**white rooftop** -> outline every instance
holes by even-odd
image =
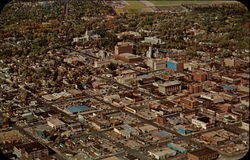
[[[161,85],[165,87],[176,85],[182,84],[181,83],[181,82],[177,80],[174,81],[166,82],[162,84]]]

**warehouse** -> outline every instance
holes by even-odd
[[[85,106],[74,106],[76,107],[71,107],[66,109],[66,111],[70,113],[71,114],[76,114],[82,112],[88,111],[92,109],[91,107]]]
[[[214,151],[208,148],[202,148],[204,149],[195,150],[197,151],[192,151],[187,154],[187,157],[191,160],[212,160],[217,159],[219,155],[217,151]]]
[[[171,156],[175,156],[176,155],[176,151],[173,150],[169,148],[162,148],[160,149],[154,150],[152,151],[148,151],[149,155],[150,155],[152,156],[158,160],[163,160]]]

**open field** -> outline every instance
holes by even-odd
[[[156,6],[166,6],[173,5],[188,4],[209,4],[213,2],[211,1],[197,1],[199,0],[195,1],[180,1],[164,0],[147,0],[150,1],[152,3]]]
[[[140,11],[142,9],[147,7],[145,4],[137,0],[127,0],[125,1],[129,4],[125,9],[125,11],[131,12],[132,11]]]

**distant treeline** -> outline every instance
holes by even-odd
[[[38,2],[51,1],[104,1],[102,0],[12,0],[14,2]],[[8,0],[10,1],[12,1],[10,0]]]

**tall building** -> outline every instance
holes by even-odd
[[[118,42],[118,43],[115,47],[115,55],[118,55],[124,53],[128,53],[132,54],[133,52],[133,43],[127,42]]]
[[[154,70],[166,69],[166,64],[165,66],[166,62],[166,61],[162,59],[148,59],[146,63],[147,65],[148,66]]]
[[[181,63],[173,61],[167,61],[166,64],[166,68],[176,72],[183,72],[184,71],[184,67],[183,63]]]
[[[148,51],[147,54],[148,59],[149,58],[153,58],[153,50],[152,46],[150,46]]]

